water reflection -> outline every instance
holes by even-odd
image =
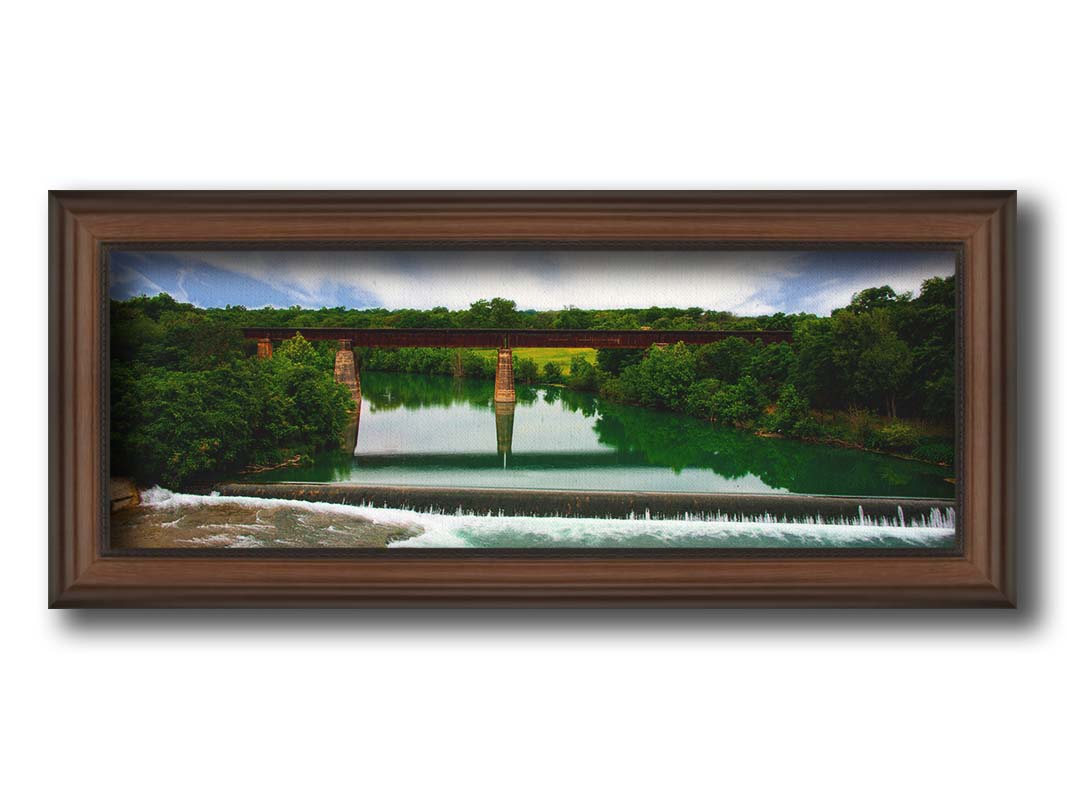
[[[349,455],[354,455],[358,444],[359,425],[361,412],[361,404],[350,416],[343,433],[343,440],[342,451]]]
[[[506,467],[506,457],[511,454],[515,419],[515,403],[496,402],[495,408],[497,452],[505,457],[504,463]]]
[[[679,415],[607,403],[590,394],[551,388],[517,387],[516,404],[493,404],[493,381],[364,372],[362,413],[346,431],[354,447],[320,459],[312,466],[288,468],[259,474],[261,480],[345,481],[410,485],[485,486],[632,491],[761,492],[951,498],[954,494],[950,469],[847,449],[758,436]],[[495,446],[487,433],[495,425]]]

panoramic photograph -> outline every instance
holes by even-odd
[[[923,249],[817,250],[372,250],[116,250],[109,251],[110,545],[111,549],[475,548],[942,549],[956,547],[956,251]]]

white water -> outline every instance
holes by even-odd
[[[485,547],[722,547],[948,547],[955,541],[955,516],[951,508],[945,514],[934,507],[924,519],[908,523],[899,508],[897,516],[872,518],[858,506],[855,517],[842,519],[753,517],[741,515],[686,516],[672,519],[652,517],[619,519],[516,516],[422,511],[294,500],[178,494],[156,487],[143,493],[142,505],[154,510],[180,510],[231,504],[251,509],[283,508],[302,511],[301,521],[314,527],[314,514],[343,515],[375,525],[403,526],[412,533],[411,537],[390,543],[389,547],[458,548]],[[202,536],[188,540],[190,544],[242,547],[268,546],[257,539],[249,525],[234,525],[228,539],[219,533],[217,524],[202,527]],[[287,531],[271,530],[274,542]]]

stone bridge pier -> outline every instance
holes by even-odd
[[[495,379],[494,401],[498,403],[515,403],[516,398],[514,380],[512,353],[510,347],[503,347],[498,350],[498,356]]]
[[[338,343],[338,349],[335,356],[334,375],[335,382],[345,385],[350,391],[358,409],[361,402],[361,389],[358,366],[355,355],[351,348],[351,340],[341,339]]]

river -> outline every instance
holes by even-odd
[[[432,376],[363,372],[361,412],[348,428],[345,446],[307,466],[278,468],[240,479],[263,483],[312,482],[374,485],[635,492],[764,493],[952,500],[955,488],[948,468],[884,455],[784,439],[766,438],[677,414],[607,403],[592,395],[553,387],[518,387],[515,407],[494,407],[492,382]],[[905,524],[895,518],[872,518],[857,506],[855,518],[830,521],[819,518],[715,517],[600,519],[448,513],[250,497],[206,497],[155,489],[145,493],[141,507],[112,515],[112,545],[119,547],[704,547],[950,547],[955,541],[955,514],[932,509],[923,519]]]
[[[492,400],[493,382],[480,380],[457,381],[447,377],[365,372],[362,378],[363,402],[358,422],[349,427],[348,446],[310,466],[275,469],[253,476],[254,481],[358,482],[372,484],[621,491],[776,493],[952,499],[954,491],[949,468],[884,455],[785,439],[766,438],[677,414],[604,402],[594,395],[555,388],[518,387],[515,406],[498,415]]]

